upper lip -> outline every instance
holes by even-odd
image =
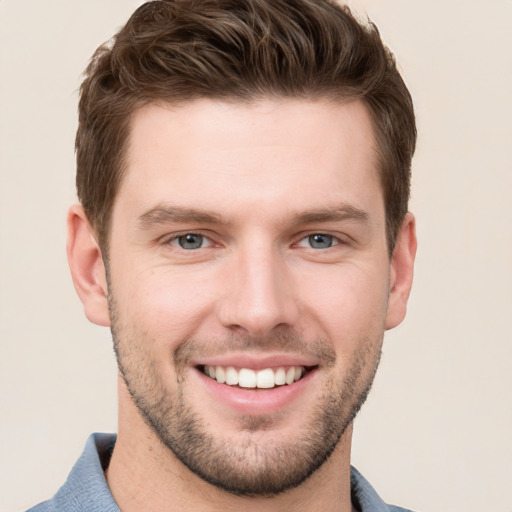
[[[190,363],[194,367],[207,365],[208,366],[220,366],[225,367],[232,366],[236,368],[248,368],[258,370],[291,366],[302,366],[306,367],[317,366],[320,362],[317,358],[291,354],[266,354],[259,356],[247,354],[226,354],[216,356],[200,358]]]

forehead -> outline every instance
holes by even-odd
[[[343,103],[323,101],[266,99],[249,104],[199,100],[181,105],[147,105],[136,111],[132,117],[125,172],[118,196],[119,201],[129,200],[132,206],[142,208],[158,202],[198,203],[210,210],[258,206],[276,209],[280,202],[289,209],[315,208],[317,199],[334,203],[338,201],[382,202],[376,162],[377,156],[371,120],[366,107],[360,102]]]

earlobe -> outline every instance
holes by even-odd
[[[386,329],[392,329],[401,323],[405,316],[407,308],[407,303],[412,285],[414,264],[417,246],[414,216],[409,212],[405,218],[397,238],[391,262],[390,281],[390,290],[388,304],[388,310],[386,320]]]
[[[67,256],[75,288],[84,306],[85,315],[91,322],[103,326],[110,326],[110,320],[107,297],[108,293],[106,275],[101,250],[95,238],[93,230],[81,205],[74,205],[69,209],[67,221],[68,236],[67,243]]]

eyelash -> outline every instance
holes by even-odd
[[[211,238],[201,233],[197,232],[186,232],[175,235],[165,242],[166,244],[175,246],[182,250],[187,251],[191,251],[205,248],[210,247],[216,245]],[[203,247],[202,243],[200,247],[186,248],[179,243],[180,239],[187,237],[200,237],[202,242],[206,241],[209,242],[207,247]],[[174,241],[177,244],[173,244]]]
[[[174,246],[184,251],[193,251],[212,247],[216,245],[214,241],[208,236],[199,232],[183,232],[175,235],[165,241],[165,244]],[[337,236],[323,232],[313,232],[302,236],[301,237],[298,242],[292,245],[299,247],[304,247],[311,250],[317,251],[323,251],[342,244],[346,243]],[[187,237],[200,237],[201,241],[200,246],[186,248],[181,245],[180,240],[180,239]],[[319,237],[318,243],[322,243],[322,239],[326,239],[327,247],[312,247],[315,237]],[[304,241],[308,241],[310,245],[303,245]],[[203,245],[205,241],[208,242],[206,246]]]
[[[342,240],[334,235],[328,233],[320,232],[314,232],[302,237],[296,245],[300,247],[305,247],[305,246],[301,244],[307,240],[309,244],[307,248],[314,250],[326,250],[331,248],[342,244]],[[316,236],[319,239],[315,242],[322,243],[321,239],[328,239],[327,243],[331,243],[326,247],[313,247],[312,245]]]

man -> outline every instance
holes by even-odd
[[[68,219],[68,256],[75,285],[89,321],[111,328],[119,367],[119,435],[92,435],[69,478],[53,499],[31,509],[39,512],[60,510],[187,511],[232,510],[377,511],[402,510],[385,504],[350,463],[352,422],[370,389],[380,358],[383,333],[402,322],[411,285],[416,244],[413,216],[407,211],[410,168],[416,135],[411,98],[374,26],[358,23],[346,8],[330,2],[304,0],[178,0],[149,2],[140,7],[110,43],[99,48],[88,67],[81,91],[77,140],[77,185],[80,204],[71,208]]]

